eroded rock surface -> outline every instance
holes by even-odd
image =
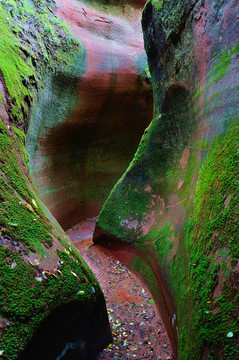
[[[238,357],[238,288],[236,284],[238,277],[238,174],[238,76],[239,72],[238,41],[238,1],[148,1],[144,9],[142,23],[154,95],[154,112],[153,121],[145,131],[138,149],[127,171],[114,187],[99,216],[94,238],[95,243],[107,242],[112,243],[119,239],[135,244],[151,258],[151,269],[144,266],[144,260],[137,267],[153,290],[154,286],[151,276],[155,264],[162,267],[166,279],[171,288],[177,309],[180,359],[234,359]],[[175,337],[178,332],[174,324]],[[169,316],[173,321],[173,312]]]
[[[137,147],[142,134],[152,117],[152,98],[150,84],[145,76],[147,63],[140,20],[141,14],[139,9],[132,8],[131,3],[117,3],[112,7],[99,3],[97,9],[90,7],[90,3],[72,0],[58,0],[55,9],[56,13],[69,24],[75,35],[82,41],[84,48],[84,61],[81,61],[81,72],[73,78],[67,74],[55,74],[46,81],[33,110],[27,137],[27,147],[31,160],[31,173],[44,200],[53,214],[65,229],[82,219],[98,214],[113,185],[126,169]],[[139,2],[135,2],[137,7]]]

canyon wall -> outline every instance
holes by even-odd
[[[120,240],[136,246],[135,255],[131,265],[147,282],[159,305],[164,292],[157,287],[155,267],[161,268],[167,283],[165,289],[172,294],[176,308],[176,313],[166,309],[166,319],[178,340],[178,359],[226,359],[234,360],[239,357],[238,340],[238,269],[238,213],[238,165],[239,161],[238,152],[239,129],[238,114],[239,35],[238,2],[226,0],[219,1],[199,0],[178,1],[152,0],[147,3],[143,11],[142,24],[154,96],[154,112],[152,121],[145,131],[137,151],[127,170],[112,190],[98,218],[94,236],[95,243],[104,243],[112,246]]]
[[[7,359],[28,358],[54,358],[73,346],[81,358],[91,358],[112,340],[103,295],[99,284],[54,217],[66,228],[83,218],[97,214],[111,187],[132,160],[128,168],[111,192],[98,218],[94,238],[95,243],[128,244],[135,254],[129,265],[145,279],[161,310],[178,359],[220,359],[235,360],[238,356],[238,142],[239,138],[238,119],[238,3],[233,0],[210,1],[206,0],[154,0],[147,3],[143,12],[142,26],[150,73],[147,68],[139,20],[142,1],[102,2],[67,0],[0,0],[0,197],[0,354]],[[155,100],[152,123],[151,102],[150,76]],[[143,136],[136,152],[137,144],[144,130]]]
[[[85,218],[97,215],[114,184],[126,169],[136,150],[141,136],[152,117],[152,96],[147,67],[147,60],[144,48],[141,24],[141,13],[136,2],[136,8],[126,3],[105,4],[72,0],[57,0],[54,9],[58,16],[67,22],[76,36],[82,41],[83,53],[80,62],[75,59],[76,70],[69,75],[63,67],[60,72],[48,75],[43,87],[39,92],[32,111],[27,136],[27,148],[30,158],[30,169],[39,191],[49,209],[65,229]],[[96,8],[90,7],[92,3]]]
[[[91,359],[113,340],[111,334],[103,293],[95,277],[69,239],[44,204],[29,173],[28,155],[26,151],[26,129],[36,130],[38,125],[29,124],[30,114],[36,110],[34,100],[44,98],[45,106],[53,99],[50,92],[53,83],[58,91],[54,99],[60,105],[59,112],[44,121],[51,127],[58,121],[60,111],[66,112],[75,102],[73,89],[84,69],[84,48],[77,38],[73,35],[65,23],[55,16],[50,1],[0,1],[0,131],[0,335],[0,358],[13,360],[18,358],[55,359],[68,349],[75,349],[80,359]],[[68,103],[63,101],[70,92]],[[65,86],[65,92],[61,90],[60,84]],[[30,134],[32,139],[37,134]]]

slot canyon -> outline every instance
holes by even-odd
[[[97,360],[101,359],[202,360],[235,360],[239,359],[239,136],[239,42],[239,4],[236,0],[0,0],[0,360]]]

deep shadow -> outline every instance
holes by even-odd
[[[93,309],[89,309],[86,305],[82,306],[76,303],[68,304],[60,307],[53,311],[43,322],[37,330],[25,350],[18,359],[21,360],[94,360],[97,354],[112,341],[112,337],[109,326],[107,314],[103,302],[98,299]]]
[[[35,159],[34,179],[40,192],[50,211],[65,230],[85,218],[95,216],[99,213],[112,188],[127,168],[134,155],[144,130],[152,118],[152,94],[148,85],[143,86],[143,80],[138,81],[138,88],[118,91],[112,76],[112,83],[107,92],[95,91],[94,102],[91,97],[87,102],[92,102],[87,111],[81,107],[81,103],[75,107],[68,120],[50,129],[43,137],[39,137],[34,155]],[[125,74],[125,83],[127,77]]]

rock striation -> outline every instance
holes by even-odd
[[[238,147],[239,133],[238,110],[239,51],[238,42],[239,29],[238,12],[238,1],[223,1],[191,0],[185,1],[153,0],[147,2],[143,12],[142,25],[154,97],[154,112],[152,121],[145,131],[137,151],[127,170],[114,187],[98,218],[94,238],[95,243],[116,244],[120,239],[137,247],[131,265],[146,281],[160,304],[163,292],[155,287],[155,266],[162,270],[176,307],[176,313],[164,308],[165,318],[169,318],[168,329],[175,333],[171,340],[179,339],[174,355],[181,359],[235,359],[239,357],[238,340],[238,269],[238,174]]]

